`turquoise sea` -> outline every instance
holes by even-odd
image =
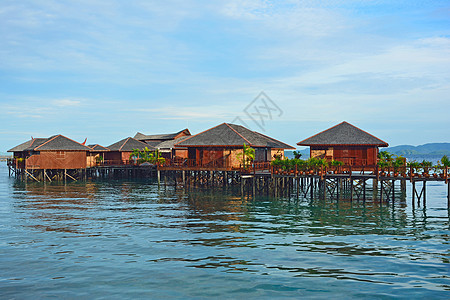
[[[446,195],[446,186],[442,183],[427,184],[427,206],[412,208],[409,184],[407,201],[390,204],[304,199],[240,198],[239,191],[218,189],[186,189],[173,186],[159,186],[153,181],[111,181],[63,184],[21,183],[9,178],[6,166],[3,162],[0,167],[0,299],[201,299],[205,298],[270,299],[279,298],[336,299],[450,299],[450,226]]]

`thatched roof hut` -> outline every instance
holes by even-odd
[[[248,129],[242,126],[228,123],[223,123],[193,136],[187,138],[182,141],[175,144],[175,148],[180,147],[184,147],[188,148],[188,158],[191,164],[196,166],[207,167],[211,166],[219,168],[237,168],[242,164],[238,153],[242,153],[244,144],[255,149],[255,161],[260,162],[264,162],[271,161],[274,154],[278,153],[284,155],[284,149],[296,149],[291,146],[275,139],[254,131]]]
[[[310,153],[311,157],[319,157],[326,158],[329,160],[338,160],[351,165],[373,165],[377,163],[378,147],[387,147],[388,143],[357,127],[345,121],[302,141],[296,144],[300,146],[310,146]]]

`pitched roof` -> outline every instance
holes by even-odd
[[[60,150],[58,151],[64,150],[71,151],[69,150],[76,151],[88,151],[92,150],[88,147],[80,143],[73,140],[62,135],[56,135],[49,138],[44,142],[40,145],[34,148],[35,151],[43,151]]]
[[[11,149],[7,151],[10,152],[33,151],[48,151],[75,150],[88,151],[91,149],[87,147],[62,135],[55,135],[49,138],[34,138]]]
[[[192,146],[201,147],[221,146],[232,147],[240,147],[244,144],[254,147],[262,147],[288,149],[295,149],[294,147],[262,134],[255,131],[252,131],[242,126],[228,123],[223,123],[196,135],[189,137],[182,141],[174,145],[177,147],[194,147]]]
[[[162,134],[146,135],[139,132],[134,136],[134,139],[141,140],[139,141],[146,140],[171,140],[175,139],[178,135],[184,132],[188,135],[190,136],[191,135],[188,129],[187,128],[175,133],[166,134]]]
[[[105,147],[98,144],[90,144],[92,145],[88,145],[88,147],[95,151],[109,151],[109,149]]]
[[[168,140],[160,143],[155,147],[158,149],[173,149],[175,144],[180,142],[190,137],[191,136],[185,136],[172,140]]]
[[[389,145],[382,140],[368,133],[349,123],[345,121],[332,127],[296,144],[301,146],[322,145],[368,145],[386,147]]]
[[[48,139],[49,138],[33,138],[35,139],[31,139],[21,144],[16,146],[6,152],[16,152],[29,151],[33,150],[36,146],[40,145]]]
[[[143,150],[146,147],[150,149],[151,150],[155,149],[149,145],[145,143],[130,137],[128,137],[107,147],[110,151],[133,151],[133,149]]]

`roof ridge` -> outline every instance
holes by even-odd
[[[124,143],[122,143],[121,148],[120,146],[118,151],[120,152],[125,145],[129,140],[131,137],[130,137],[126,138],[126,139]]]
[[[38,146],[34,149],[32,150],[36,150],[39,149],[39,148],[53,140],[59,136],[61,135],[59,134],[60,135],[55,135],[55,136],[48,138],[48,140],[43,143],[42,144]]]
[[[237,134],[246,141],[247,141],[249,146],[253,146],[250,141],[247,140],[249,139],[247,139],[235,130],[235,129],[231,127],[229,123],[224,123]],[[250,131],[252,131],[248,129],[242,126],[244,128]],[[235,125],[237,124],[233,124],[231,125]],[[238,124],[237,126],[239,126]]]
[[[299,145],[307,140],[312,138],[327,131],[332,129],[344,123],[348,123],[349,124],[348,122],[344,121],[331,127],[327,129],[323,130],[318,133],[314,134],[314,135],[307,138],[297,143],[297,145]]]
[[[382,140],[379,138],[360,128],[354,125],[344,121],[343,124],[344,122],[357,129],[367,134],[380,141],[388,145],[388,143],[383,140]]]
[[[262,136],[270,140],[275,141],[281,144],[284,144],[292,148],[292,149],[296,149],[297,148],[293,147],[292,146],[281,141],[274,138],[268,136],[264,134],[254,131],[253,132]]]
[[[211,128],[205,130],[201,132],[194,135],[192,135],[187,138],[186,139],[175,144],[174,143],[174,147],[180,143],[180,142],[184,142],[194,137],[204,133],[220,126],[227,123],[224,123],[226,122],[222,123]]]

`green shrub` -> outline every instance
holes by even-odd
[[[440,161],[444,167],[450,167],[450,159],[446,156],[448,155],[444,155],[441,159],[441,161]]]

